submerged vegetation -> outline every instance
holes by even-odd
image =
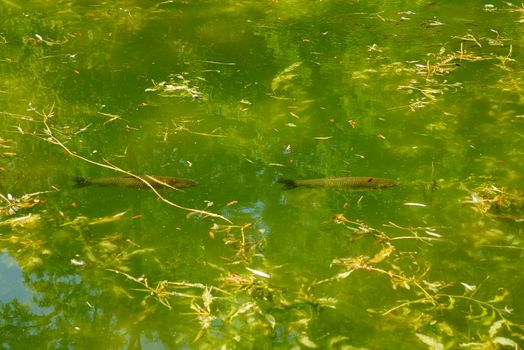
[[[371,227],[360,221],[349,220],[342,214],[333,215],[333,223],[346,227],[350,243],[365,239],[367,248],[358,255],[335,258],[331,263],[331,269],[338,270],[333,276],[305,284],[294,291],[278,280],[279,268],[271,265],[264,255],[267,244],[253,239],[249,232],[253,230],[253,225],[212,225],[209,236],[213,239],[222,238],[225,246],[231,246],[222,263],[199,262],[198,266],[216,271],[217,277],[213,283],[173,279],[152,280],[147,275],[133,276],[134,262],[144,257],[153,264],[151,273],[163,275],[167,270],[163,266],[166,262],[155,261],[156,249],[143,247],[119,234],[105,235],[98,238],[90,237],[90,227],[115,223],[130,216],[124,213],[98,218],[80,216],[70,219],[63,217],[58,224],[60,234],[52,240],[35,234],[45,226],[45,221],[54,221],[55,215],[43,212],[29,214],[1,222],[9,230],[0,241],[3,247],[15,257],[23,271],[41,271],[54,260],[59,259],[71,266],[65,271],[52,274],[74,273],[93,288],[94,278],[110,281],[112,273],[125,278],[113,280],[111,288],[105,290],[103,295],[90,300],[89,304],[99,304],[101,298],[129,303],[132,299],[137,320],[144,320],[159,312],[157,305],[190,316],[201,325],[189,334],[192,342],[203,341],[212,347],[220,345],[223,338],[237,339],[238,345],[254,344],[268,336],[275,344],[304,346],[308,348],[351,344],[350,338],[341,333],[319,337],[314,330],[314,325],[319,322],[324,309],[338,310],[342,304],[337,286],[353,278],[364,280],[387,280],[398,296],[393,304],[367,302],[369,314],[395,324],[397,328],[409,327],[421,342],[433,348],[452,348],[456,346],[475,349],[485,345],[518,347],[518,343],[524,339],[524,325],[512,321],[514,310],[507,304],[512,292],[503,288],[491,295],[482,292],[484,282],[474,286],[465,282],[432,280],[432,266],[420,257],[422,247],[444,244],[446,239],[435,227],[403,227],[393,223],[383,225],[387,231]],[[77,253],[71,257],[59,255],[71,243]],[[477,330],[475,336],[461,330],[462,321]],[[416,242],[419,247],[414,249],[410,241]],[[74,242],[68,242],[75,236]]]
[[[518,192],[516,191],[508,192],[503,189],[499,188],[494,184],[487,183],[473,189],[465,189],[469,192],[469,196],[463,202],[470,205],[473,210],[484,216],[495,219],[500,219],[518,222],[524,222],[523,210],[524,208],[524,192]]]
[[[157,92],[159,96],[166,97],[175,97],[197,99],[201,97],[198,87],[195,85],[192,86],[190,81],[180,74],[175,75],[171,76],[169,81],[163,81],[157,83],[153,82],[153,87],[148,88],[144,91],[149,92]]]
[[[523,153],[522,6],[504,2],[489,4],[424,2],[382,5],[329,1],[305,3],[290,1],[251,2],[120,1],[91,5],[76,1],[17,3],[3,0],[0,15],[3,19],[0,96],[4,106],[0,114],[0,278],[6,282],[0,289],[0,347],[12,349],[45,346],[52,348],[177,348],[200,349],[232,348],[425,349],[521,349],[524,343],[523,274],[518,263],[524,254],[522,173]],[[318,185],[332,188],[310,191],[283,191],[278,181],[289,187]],[[386,191],[344,192],[337,187],[378,188],[398,185],[402,184]],[[73,177],[81,184],[124,185],[74,190]]]

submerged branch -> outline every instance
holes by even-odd
[[[48,123],[48,119],[53,116],[53,106],[51,109],[48,113],[42,112],[43,121],[45,128],[45,134],[48,136],[47,141],[59,146],[68,154],[73,157],[97,166],[112,170],[132,177],[142,182],[150,189],[154,192],[157,197],[165,203],[176,208],[196,214],[200,214],[205,216],[218,218],[232,224],[230,220],[223,216],[213,212],[185,207],[177,204],[169,200],[163,196],[153,187],[149,181],[130,172],[122,169],[106,161],[105,164],[86,158],[78,154],[71,150],[54,135]]]

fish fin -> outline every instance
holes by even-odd
[[[280,183],[284,185],[283,188],[285,190],[292,189],[296,187],[297,187],[296,181],[291,179],[279,179],[278,178],[277,183]]]
[[[75,176],[71,178],[75,183],[73,187],[76,188],[84,187],[85,186],[89,185],[89,183],[87,179],[83,177],[79,176]]]

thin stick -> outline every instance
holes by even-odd
[[[125,174],[143,182],[146,186],[154,192],[157,197],[167,204],[179,209],[193,213],[221,219],[229,223],[233,223],[230,220],[221,215],[211,212],[185,207],[172,202],[161,195],[148,181],[143,178],[122,169],[106,161],[107,164],[102,163],[88,159],[72,151],[57,138],[54,136],[48,123],[48,119],[53,115],[53,106],[47,114],[42,112],[44,127],[45,125],[45,132],[48,136],[48,141],[61,147],[65,152],[71,156],[89,163],[98,166],[118,172]]]

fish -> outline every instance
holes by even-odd
[[[277,182],[283,184],[283,190],[292,189],[298,187],[326,187],[344,190],[365,190],[386,188],[395,186],[399,184],[398,180],[371,177],[340,177],[336,178],[305,179],[298,180],[286,179],[278,179]]]
[[[199,185],[196,181],[188,179],[163,176],[136,176],[138,177],[130,176],[113,177],[87,178],[77,176],[72,178],[75,183],[75,188],[83,187],[92,185],[105,186],[116,186],[136,188],[150,188],[142,180],[147,181],[155,189],[178,188],[176,189],[191,187]]]

